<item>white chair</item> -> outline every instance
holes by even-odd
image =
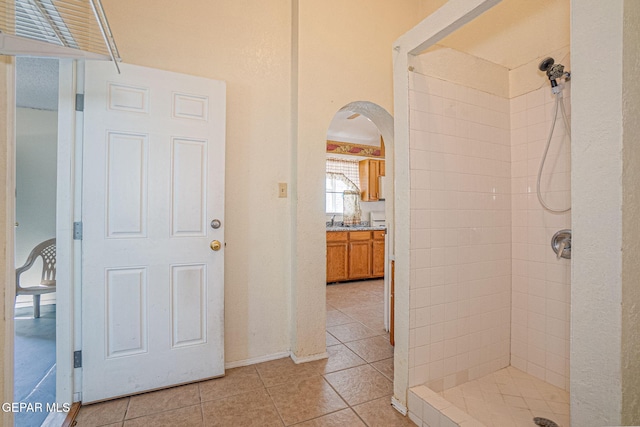
[[[34,318],[40,318],[40,295],[48,293],[52,293],[56,291],[56,238],[45,241],[39,244],[32,250],[23,266],[16,269],[16,296],[21,295],[33,295],[33,310]],[[38,257],[42,257],[42,263],[43,267],[40,284],[29,286],[22,286],[20,282],[20,277],[22,273],[30,269],[34,264]]]

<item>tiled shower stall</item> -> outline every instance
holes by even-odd
[[[540,87],[509,99],[471,87],[410,71],[410,209],[411,221],[409,375],[409,412],[420,421],[425,414],[415,407],[416,391],[423,385],[436,394],[486,376],[511,365],[516,377],[522,372],[532,376],[541,383],[569,391],[569,328],[570,260],[557,259],[549,243],[555,231],[570,227],[570,212],[558,214],[546,211],[539,202],[536,193],[536,178],[552,120],[555,101],[545,76],[540,72]],[[567,208],[570,202],[570,146],[560,112],[542,177],[542,192],[547,203],[555,208]],[[563,94],[568,116],[570,112],[570,83],[566,83]]]

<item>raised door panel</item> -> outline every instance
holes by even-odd
[[[348,241],[348,236],[349,232],[343,231],[344,232],[336,231],[331,231],[326,233],[326,241],[329,242],[344,242]]]
[[[395,276],[395,261],[392,260],[390,264],[391,265],[390,278],[390,314],[390,326],[389,333],[390,343],[393,347],[395,344]]]
[[[379,184],[378,184],[380,172],[380,161],[372,159],[359,161],[359,174],[361,190],[361,197],[362,201],[375,201],[379,200]]]
[[[386,234],[385,230],[377,230],[373,231],[373,239],[376,240],[384,240],[385,232]]]
[[[368,166],[365,160],[359,162],[358,166],[359,168],[360,192],[360,197],[362,201],[368,201]]]
[[[206,222],[207,168],[206,161],[208,157],[207,150],[207,141],[203,140],[180,138],[172,138],[171,147],[171,237],[206,236],[207,231]]]
[[[106,187],[105,198],[107,221],[106,219],[106,238],[146,238],[148,225],[147,203],[148,197],[148,135],[143,134],[108,131],[106,138]]]
[[[207,264],[193,265],[171,265],[171,313],[172,335],[172,348],[206,343],[207,329],[206,319],[207,307]]]
[[[359,175],[361,195],[361,201],[371,201],[371,197],[369,185],[369,181],[370,167],[369,169],[370,160],[363,160],[359,162]]]
[[[375,160],[370,160],[368,183],[369,186],[370,200],[374,201],[379,200],[379,161]]]
[[[371,232],[369,231],[353,231],[349,232],[349,240],[352,241],[367,241],[371,240]]]
[[[380,277],[384,276],[385,260],[385,244],[384,240],[373,240],[373,256],[372,277]]]
[[[334,242],[332,243],[327,243],[327,261],[326,282],[334,282],[348,279],[348,242]]]
[[[147,352],[147,341],[148,322],[147,307],[148,303],[147,296],[147,268],[109,268],[105,269],[106,321],[106,351],[104,356],[108,359],[116,357],[129,356]]]
[[[372,258],[371,253],[372,248],[371,241],[367,240],[368,241],[349,241],[349,279],[369,278],[372,272],[371,263]]]

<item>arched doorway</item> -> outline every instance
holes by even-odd
[[[333,341],[332,332],[338,335],[338,342],[343,343],[340,334],[349,329],[342,322],[360,323],[372,330],[387,332],[387,339],[393,340],[392,299],[391,290],[394,255],[393,150],[393,118],[385,109],[374,103],[366,101],[357,101],[345,105],[337,111],[328,129],[326,154],[327,160],[327,195],[326,199],[327,229],[327,284],[340,283],[336,286],[327,286],[327,317],[328,347]],[[359,218],[355,223],[342,211],[343,205],[336,206],[336,200],[342,197],[341,189],[331,183],[334,173],[342,171],[343,166],[347,175],[352,174],[350,181],[357,182]],[[381,346],[381,338],[378,334],[376,338],[371,337],[346,342],[347,347],[355,351],[376,339]],[[381,298],[369,300],[370,290]],[[369,266],[360,262],[364,259],[370,260]],[[389,356],[393,356],[393,349],[388,346]],[[348,300],[344,295],[352,295],[354,299]],[[386,361],[392,366],[393,358]],[[371,275],[366,276],[367,267]],[[363,329],[363,337],[368,331]]]

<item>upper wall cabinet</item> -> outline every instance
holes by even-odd
[[[379,177],[385,175],[385,160],[366,159],[359,162],[359,174],[361,194],[361,201],[378,201],[380,198]]]

